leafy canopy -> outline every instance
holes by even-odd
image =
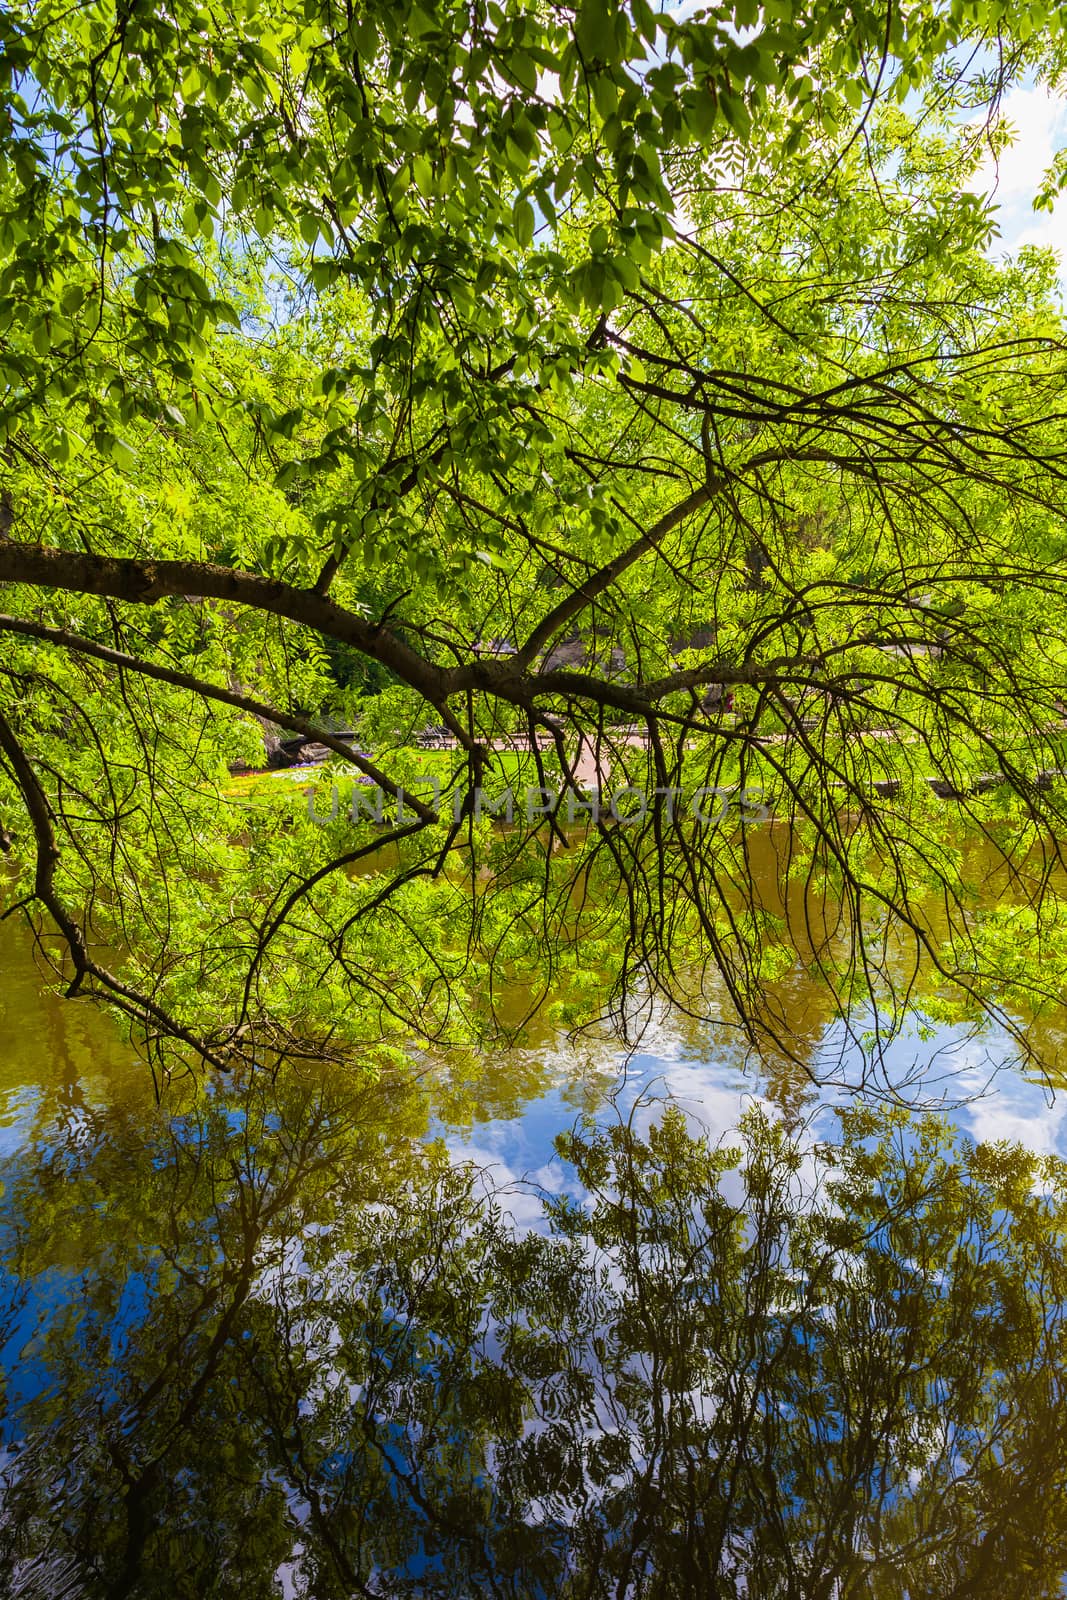
[[[2,372],[0,803],[28,911],[62,936],[72,989],[111,1000],[156,1042],[176,1038],[216,1063],[264,1050],[373,1052],[410,1037],[469,1043],[502,1016],[501,984],[541,1000],[569,983],[574,1019],[664,995],[737,1023],[760,1050],[792,1048],[769,996],[789,949],[829,983],[837,1011],[892,1030],[921,984],[935,1013],[996,1018],[1033,1054],[1031,1021],[1062,999],[1065,951],[1056,879],[1064,649],[1063,331],[1052,262],[1035,250],[997,267],[986,256],[996,219],[975,174],[1005,137],[996,106],[1011,83],[1060,72],[1060,13],[1016,3],[709,7],[681,19],[645,5],[253,5],[223,13],[182,4],[11,5],[0,19],[0,364]],[[258,760],[264,721],[320,739],[386,795],[385,820],[235,811],[226,797],[226,763]],[[578,827],[542,815],[504,831],[479,814],[479,790],[558,784],[577,800],[591,770],[648,802],[631,827],[608,812]],[[961,849],[930,784],[1015,833],[997,857],[1007,894],[994,914],[973,904]],[[700,820],[688,797],[709,789],[762,792],[789,836]],[[441,800],[399,801],[419,772],[411,735],[429,722],[450,733]],[[752,856],[771,849],[777,885],[759,882]],[[338,720],[357,724],[361,754],[334,737]]]

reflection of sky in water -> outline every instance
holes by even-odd
[[[806,1087],[800,1113],[812,1132],[831,1138],[836,1124],[832,1109],[850,1104],[861,1084],[874,1100],[898,1099],[915,1108],[936,1110],[967,1137],[980,1141],[1015,1141],[1040,1154],[1067,1156],[1067,1090],[1055,1093],[1019,1073],[1009,1036],[991,1031],[980,1037],[963,1028],[937,1027],[930,1038],[911,1028],[886,1046],[877,1072],[864,1071],[864,1055],[857,1045],[848,1046],[840,1029],[829,1027],[819,1052],[819,1065],[831,1081]],[[432,1126],[457,1161],[474,1161],[505,1189],[506,1203],[518,1221],[533,1222],[540,1212],[533,1190],[555,1193],[572,1186],[553,1149],[555,1137],[575,1126],[581,1116],[573,1076],[562,1055],[552,1063],[551,1086],[509,1115],[482,1117],[463,1125],[444,1116]],[[616,1055],[614,1081],[601,1062],[598,1080],[606,1091],[592,1111],[598,1123],[640,1113],[639,1101],[672,1099],[716,1140],[730,1134],[747,1105],[757,1103],[774,1109],[775,1098],[764,1079],[709,1051],[696,1057],[660,1030],[652,1050]]]
[[[1067,1094],[1053,1098],[1014,1068],[1012,1043],[1004,1032],[975,1037],[962,1028],[911,1029],[887,1045],[879,1072],[864,1071],[861,1020],[848,1032],[840,1022],[814,1028],[807,1043],[816,1073],[828,1086],[816,1090],[796,1067],[765,1074],[742,1070],[737,1033],[669,1021],[660,1016],[649,1025],[639,1048],[629,1054],[614,1044],[586,1042],[573,1049],[547,1035],[538,1048],[493,1052],[455,1100],[448,1090],[430,1091],[431,1131],[443,1137],[455,1155],[491,1167],[496,1180],[525,1186],[508,1199],[517,1216],[531,1217],[538,1208],[528,1185],[556,1193],[568,1180],[554,1153],[554,1140],[588,1110],[600,1120],[630,1114],[638,1097],[672,1096],[717,1138],[733,1128],[746,1102],[768,1098],[830,1133],[829,1107],[847,1102],[858,1083],[877,1099],[891,1085],[908,1104],[943,1105],[946,1115],[974,1140],[1015,1139],[1037,1152],[1067,1155]],[[46,1144],[59,1130],[68,1146],[88,1107],[121,1107],[151,1113],[154,1096],[150,1076],[107,1016],[91,1007],[48,994],[32,959],[24,928],[0,922],[0,1158],[13,1156],[35,1138]]]
[[[25,1145],[31,1136],[36,1114],[41,1102],[41,1091],[32,1086],[25,1086],[0,1095],[0,1159],[13,1155]]]
[[[1012,1066],[1013,1048],[1008,1035],[916,1026],[888,1046],[876,1074],[865,1061],[858,1022],[850,1035],[840,1023],[808,1028],[806,1051],[827,1084],[817,1090],[798,1067],[744,1071],[736,1035],[659,1019],[632,1053],[588,1041],[572,1049],[547,1033],[540,1048],[494,1052],[454,1065],[454,1078],[423,1060],[425,1102],[412,1070],[394,1123],[388,1093],[369,1097],[367,1124],[388,1134],[372,1151],[396,1150],[399,1172],[407,1134],[427,1131],[442,1140],[454,1160],[478,1164],[484,1185],[520,1229],[547,1229],[542,1199],[562,1192],[591,1205],[553,1143],[587,1114],[604,1127],[621,1115],[643,1130],[668,1096],[715,1139],[728,1142],[746,1106],[761,1105],[803,1126],[803,1141],[836,1138],[835,1106],[847,1105],[862,1082],[877,1099],[894,1087],[908,1104],[937,1107],[971,1139],[1018,1141],[1034,1150],[1067,1156],[1067,1092],[1054,1101]],[[0,1206],[0,1378],[5,1382],[5,1416],[0,1423],[0,1456],[25,1434],[25,1415],[41,1399],[62,1414],[66,1396],[57,1351],[91,1372],[93,1417],[123,1403],[117,1378],[142,1339],[151,1339],[170,1292],[156,1213],[118,1208],[110,1236],[106,1224],[110,1199],[147,1168],[181,1168],[178,1152],[195,1153],[203,1133],[178,1088],[156,1108],[150,1076],[105,1016],[46,996],[23,964],[1,999],[0,1018],[17,1024],[0,1062],[0,1180],[28,1174],[22,1227],[31,1219],[42,1233],[35,1253],[21,1250],[16,1205]],[[177,1186],[176,1226],[190,1205],[191,1231],[174,1230],[184,1269],[206,1274],[223,1260],[211,1206],[233,1207],[227,1153],[234,1139],[249,1192],[268,1187],[256,1140],[280,1130],[273,1104],[265,1125],[247,1122],[228,1082],[214,1082],[226,1136],[205,1162],[221,1179],[202,1217]],[[103,1159],[95,1182],[50,1212],[33,1201],[64,1193],[68,1177],[113,1148],[130,1154],[130,1164]],[[352,1382],[335,1361],[336,1338],[316,1327],[323,1392]],[[309,1235],[328,1224],[309,1219],[287,1245],[287,1272],[312,1274]],[[282,1600],[308,1594],[299,1577],[299,1541],[290,1559],[280,1561],[273,1577]],[[396,1574],[412,1584],[429,1583],[436,1557],[420,1546]],[[285,1293],[278,1263],[264,1269],[254,1297],[262,1305]],[[811,1150],[796,1179],[806,1195],[819,1178]],[[304,1531],[308,1508],[295,1498],[289,1506],[295,1535]],[[722,1182],[727,1200],[742,1203],[741,1177],[729,1173]],[[340,1079],[342,1100],[356,1102],[360,1079]],[[341,1452],[324,1460],[324,1479],[346,1466]],[[79,1205],[98,1214],[94,1226],[78,1227]],[[299,1402],[304,1415],[319,1394],[312,1388]],[[0,924],[0,973],[9,947]],[[389,1432],[391,1447],[402,1457],[403,1437]],[[343,1253],[329,1257],[328,1274],[344,1261]]]
[[[808,1042],[816,1074],[834,1086],[817,1089],[805,1083],[799,1067],[767,1074],[741,1070],[737,1033],[674,1023],[660,1016],[649,1025],[639,1048],[630,1054],[610,1043],[585,1043],[573,1049],[547,1035],[538,1048],[493,1052],[455,1105],[448,1092],[430,1092],[433,1131],[458,1155],[489,1165],[503,1182],[524,1180],[554,1192],[566,1181],[552,1142],[587,1110],[601,1120],[630,1112],[639,1096],[674,1097],[717,1138],[734,1127],[744,1104],[754,1099],[787,1100],[789,1112],[821,1124],[829,1106],[846,1103],[859,1082],[877,1099],[891,1084],[908,1104],[942,1105],[949,1118],[974,1140],[1015,1139],[1037,1152],[1067,1155],[1067,1093],[1053,1097],[1014,1068],[1012,1043],[1004,1032],[975,1037],[962,1028],[910,1029],[886,1047],[880,1071],[863,1073],[862,1020],[848,1032],[840,1022],[813,1029]],[[53,1129],[69,1144],[88,1107],[120,1106],[150,1113],[154,1098],[150,1075],[104,1012],[45,993],[43,977],[34,965],[25,928],[9,921],[0,925],[0,1158],[12,1156],[35,1138],[47,1144]],[[535,1202],[514,1197],[514,1205],[529,1209]]]

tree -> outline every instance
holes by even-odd
[[[374,1050],[382,1040],[470,1038],[503,976],[547,990],[561,967],[585,973],[588,1012],[666,995],[704,1008],[711,973],[727,1019],[757,1048],[792,1048],[764,998],[791,943],[828,977],[840,1012],[892,1031],[924,972],[941,1008],[997,1018],[1032,1055],[1028,1016],[1061,1001],[1064,965],[1055,869],[1062,682],[1063,338],[1050,259],[1033,251],[997,268],[984,255],[995,219],[972,185],[1004,88],[1029,72],[1058,73],[1060,15],[1014,4],[709,8],[682,22],[645,5],[253,6],[240,18],[180,5],[11,6],[0,23],[4,166],[0,175],[0,357],[7,381],[0,579],[8,588],[0,732],[5,814],[30,911],[62,936],[70,991],[103,997],[146,1031],[224,1065],[243,1052]],[[227,818],[217,787],[226,758],[250,749],[258,716],[319,738],[386,793],[391,823]],[[583,749],[638,810],[573,827],[543,814],[507,834],[488,825],[478,795],[504,783],[569,790],[578,820]],[[978,919],[929,780],[958,795],[977,822],[1011,819],[1006,909]],[[715,789],[762,793],[791,831],[781,870],[811,890],[768,905],[751,888],[752,829],[714,824],[691,801]],[[447,727],[458,748],[441,803],[399,799],[415,770],[406,735],[429,720]],[[321,723],[332,711],[356,718],[374,754],[353,753]],[[340,696],[324,639],[368,663]],[[1000,786],[989,801],[966,798],[981,773]]]

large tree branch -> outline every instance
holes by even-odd
[[[235,603],[293,621],[354,647],[380,663],[438,707],[448,691],[447,674],[415,651],[397,635],[307,589],[299,589],[280,580],[206,562],[110,557],[5,541],[0,544],[0,583],[16,583],[111,598],[148,606],[165,597],[189,596]]]
[[[186,690],[304,734],[342,756],[386,792],[397,798],[397,786],[378,766],[335,735],[299,713],[281,710],[247,695],[223,688],[198,677],[143,660],[68,631],[0,613],[0,632],[9,632],[40,639],[66,649]],[[404,792],[405,804],[425,821],[435,821],[435,813],[415,797]]]
[[[721,662],[678,671],[645,683],[615,683],[594,675],[563,670],[529,672],[528,665],[555,633],[686,517],[708,503],[724,484],[710,481],[677,504],[651,528],[591,576],[543,619],[516,656],[502,660],[473,660],[447,669],[427,660],[392,633],[314,593],[246,572],[206,563],[115,558],[0,541],[0,580],[151,604],[168,594],[217,598],[286,618],[354,647],[388,667],[427,699],[469,750],[473,737],[460,727],[445,703],[452,696],[473,688],[530,711],[541,697],[562,695],[648,718],[665,696],[714,684],[758,684],[802,676],[817,665],[817,657],[792,657],[734,665]],[[295,728],[338,752],[390,794],[396,786],[380,769],[311,720],[171,668],[138,659],[70,632],[0,613],[0,629],[37,638]],[[739,471],[756,469],[788,454],[774,447],[751,458]],[[884,597],[878,592],[850,584],[844,599]],[[432,810],[412,798],[408,803],[424,822],[433,820]],[[830,453],[807,451],[801,456],[835,461]]]
[[[611,560],[588,577],[569,595],[552,609],[531,633],[514,660],[516,668],[526,668],[551,641],[563,627],[583,610],[637,560],[655,548],[678,525],[710,501],[715,486],[706,482],[663,515],[654,525]]]
[[[185,1043],[210,1064],[225,1070],[225,1061],[147,995],[122,982],[91,956],[83,931],[70,914],[55,887],[55,873],[60,857],[54,834],[50,806],[30,760],[6,718],[0,712],[0,750],[21,793],[36,842],[36,865],[33,896],[44,908],[58,928],[68,948],[75,973],[66,990],[68,997],[77,994],[86,977],[94,978],[104,996],[130,1015],[151,1018],[170,1035]]]
[[[513,660],[513,667],[525,669],[563,628],[610,586],[626,570],[645,555],[657,549],[667,535],[690,515],[704,507],[733,480],[745,474],[780,462],[802,460],[832,465],[845,470],[861,470],[858,464],[846,456],[824,449],[775,446],[761,451],[725,474],[708,480],[672,508],[621,552],[585,579],[538,624]]]

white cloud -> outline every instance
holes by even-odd
[[[996,190],[997,198],[1003,202],[1022,196],[1032,198],[1040,177],[1067,134],[1067,102],[1043,86],[1013,89],[1002,102],[1001,115],[1014,131],[1013,143],[995,160],[989,155],[978,175],[983,187]]]
[[[993,255],[1014,254],[1023,244],[1051,247],[1061,253],[1061,265],[1067,270],[1067,197],[1059,201],[1052,213],[1033,211],[1033,199],[1057,151],[1067,145],[1067,99],[1041,86],[1013,89],[1002,102],[1002,114],[1014,132],[1013,142],[995,160],[989,155],[972,182],[976,191],[988,193],[998,208],[997,219],[1001,235],[993,247]]]

